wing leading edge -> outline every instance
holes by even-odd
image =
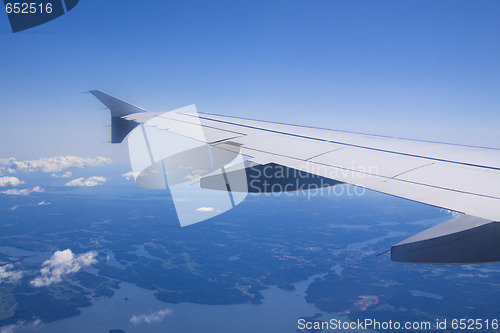
[[[500,212],[497,208],[500,201],[500,149],[414,140],[276,123],[197,112],[195,105],[163,113],[152,113],[99,91],[91,90],[92,94],[112,111],[112,143],[121,142],[127,135],[132,167],[137,185],[148,188],[170,188],[181,225],[188,225],[222,213],[240,203],[248,192],[277,192],[316,189],[346,183],[461,213],[462,215],[412,237],[392,247],[391,252],[394,261],[429,263],[470,263],[500,261]],[[185,207],[186,198],[195,205],[205,204],[199,208]],[[212,197],[217,192],[223,195],[210,202],[210,207],[206,197]],[[193,211],[202,209],[208,214],[202,217]],[[173,192],[174,187],[181,184],[187,186]]]

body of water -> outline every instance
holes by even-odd
[[[256,333],[296,332],[299,317],[310,317],[321,314],[317,319],[327,321],[333,318],[338,318],[345,322],[347,318],[322,312],[312,304],[306,303],[304,297],[308,286],[315,278],[319,278],[323,275],[315,275],[304,281],[295,284],[296,290],[292,291],[286,291],[273,286],[263,291],[264,299],[262,304],[256,305],[249,304],[231,305],[205,305],[188,303],[172,304],[158,301],[154,296],[154,291],[143,289],[129,283],[120,283],[121,289],[117,290],[113,297],[100,299],[93,302],[93,306],[82,309],[82,314],[75,317],[46,324],[41,324],[35,327],[19,327],[15,329],[15,333],[43,333],[66,332],[78,333],[99,332],[106,333],[113,329],[121,329],[128,333],[146,332],[151,333],[201,333]]]

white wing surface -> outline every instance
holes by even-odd
[[[346,183],[457,212],[463,215],[402,242],[392,247],[392,259],[400,261],[431,263],[466,263],[500,261],[500,228],[496,221],[500,221],[500,149],[432,142],[284,124],[196,112],[196,108],[192,106],[165,113],[151,113],[98,91],[92,93],[112,111],[112,142],[121,142],[130,131],[129,148],[133,137],[141,137],[143,144],[131,143],[135,150],[149,150],[150,154],[131,151],[131,162],[137,164],[132,155],[141,156],[144,165],[133,171],[139,184],[142,172],[152,165],[172,161],[178,166],[182,164],[185,170],[199,170],[195,177],[197,188],[213,192],[222,191],[231,204],[215,212],[220,213],[243,201],[244,195],[235,200],[235,193],[260,192],[275,192],[323,187]],[[150,179],[164,187],[172,184],[157,177]],[[188,139],[196,144],[186,147],[180,143]],[[201,218],[190,218],[184,225],[198,222]],[[158,172],[169,174],[157,165]],[[208,147],[204,150],[192,150],[197,147]],[[169,134],[148,134],[156,131]]]

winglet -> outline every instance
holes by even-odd
[[[97,90],[90,90],[89,92],[93,95],[111,111],[111,143],[121,143],[131,130],[139,124],[131,120],[124,119],[121,117],[136,113],[146,113],[148,111],[129,103]]]

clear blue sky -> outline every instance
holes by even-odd
[[[500,147],[500,1],[209,1],[164,1],[82,0],[75,9],[58,19],[28,31],[12,34],[5,13],[0,13],[1,60],[0,65],[0,138],[2,142],[0,158],[13,157],[27,159],[65,154],[84,156],[99,155],[127,161],[127,149],[100,143],[108,139],[108,115],[90,95],[80,92],[97,88],[154,111],[164,111],[194,103],[203,111],[324,127]]]

